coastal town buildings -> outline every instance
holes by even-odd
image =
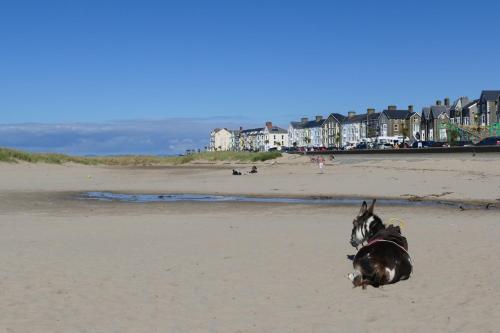
[[[225,128],[217,128],[212,131],[211,136],[211,140],[210,144],[211,150],[216,151],[228,151],[232,149],[231,142],[231,137],[232,135],[230,131]]]
[[[362,139],[366,138],[366,132],[363,123],[364,115],[358,115],[353,111],[349,111],[347,116],[342,125],[342,136],[341,140],[343,145],[346,146],[351,145],[349,146],[355,145],[361,141]]]
[[[484,90],[481,94],[479,100],[479,108],[478,112],[479,118],[479,124],[482,126],[489,126],[496,123],[500,122],[500,90]]]
[[[307,139],[308,137],[309,144],[306,146],[311,147],[321,147],[323,143],[323,125],[324,121],[323,117],[318,115],[315,119],[308,122],[305,127],[305,133]]]
[[[295,121],[290,122],[290,124],[288,128],[288,138],[289,144],[293,147],[305,147],[310,142],[306,142],[305,137],[306,137],[305,133],[305,126],[308,122],[308,118],[303,117],[305,118],[301,118],[300,122],[293,122]]]
[[[355,145],[361,142],[367,141],[367,139],[374,139],[381,135],[380,122],[380,118],[381,114],[376,112],[374,108],[369,108],[366,113],[357,115],[354,111],[348,112],[348,115],[344,120],[342,124],[342,145]]]
[[[253,128],[251,129],[245,129],[240,131],[239,145],[238,150],[245,151],[258,151],[260,146],[263,141],[262,134],[264,128]]]
[[[380,136],[389,136],[387,137],[401,136],[408,139],[412,142],[418,140],[420,129],[421,118],[419,114],[413,111],[413,106],[409,105],[407,110],[399,109],[395,106],[390,106],[381,113],[379,120],[380,132]]]
[[[281,150],[282,147],[289,147],[288,138],[288,131],[284,129],[277,126],[273,126],[272,122],[266,122],[266,125],[263,131],[264,138],[264,142],[263,151],[268,151],[271,149]]]
[[[478,114],[479,108],[478,109],[479,103],[479,99],[476,99],[466,104],[462,107],[460,116],[461,118],[461,124],[463,125],[475,127],[479,125],[479,112]]]
[[[420,129],[421,131],[421,140],[436,141],[447,141],[447,134],[445,124],[450,122],[449,114],[450,110],[450,106],[449,99],[445,98],[444,106],[440,100],[437,100],[435,104],[429,107],[425,107],[422,109]]]
[[[321,146],[328,148],[341,147],[342,137],[341,128],[346,116],[342,115],[338,113],[331,113],[325,120],[322,127],[323,132],[322,133],[323,145]]]
[[[369,142],[376,143],[383,139],[390,142],[395,142],[404,137],[410,143],[417,141],[427,141],[450,142],[460,140],[473,140],[477,141],[486,136],[498,133],[500,117],[500,90],[483,90],[479,98],[471,100],[465,96],[458,97],[452,104],[447,96],[443,101],[437,100],[434,105],[423,107],[421,113],[415,112],[413,106],[409,105],[407,109],[399,109],[394,105],[390,105],[381,112],[377,112],[372,108],[368,108],[365,114],[357,114],[353,111],[349,111],[346,116],[339,113],[331,113],[325,119],[320,115],[315,116],[313,120],[304,117],[297,121],[290,122],[287,130],[277,126],[270,121],[266,122],[264,127],[245,129],[232,130],[225,128],[215,128],[210,134],[209,150],[225,150],[258,151],[280,150],[286,147],[321,148],[330,148],[352,147],[363,142]]]
[[[322,146],[323,142],[323,126],[324,120],[322,116],[316,116],[314,120],[310,120],[306,117],[302,118],[300,122],[291,122],[288,129],[289,141],[290,144],[295,147],[318,147]]]
[[[462,111],[465,105],[466,106],[470,102],[468,97],[464,96],[463,96],[454,101],[450,109],[449,116],[450,114],[450,122],[453,124],[461,125],[465,125],[463,116]]]

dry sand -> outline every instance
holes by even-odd
[[[260,163],[258,175],[229,176],[233,165],[139,168],[114,168],[67,165],[0,164],[0,332],[398,332],[498,332],[500,325],[500,269],[498,257],[500,250],[500,209],[459,211],[455,209],[381,206],[375,210],[386,221],[397,216],[405,221],[403,232],[408,238],[415,269],[410,280],[381,288],[353,289],[346,277],[353,267],[345,256],[355,252],[348,242],[353,218],[359,208],[272,204],[228,203],[159,203],[141,204],[79,200],[74,194],[82,191],[101,190],[152,193],[216,193],[278,195],[335,195],[378,197],[424,196],[435,195],[448,200],[475,200],[498,203],[500,196],[500,155],[411,156],[400,162],[391,156],[365,157],[339,156],[323,175],[303,157],[286,156],[276,163]],[[244,172],[252,165],[237,165]]]

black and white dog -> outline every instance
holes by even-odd
[[[397,226],[390,225],[386,227],[380,218],[373,213],[375,201],[374,199],[369,209],[366,202],[363,202],[359,214],[354,220],[350,244],[356,248],[363,246],[354,257],[353,261],[354,273],[350,273],[348,277],[352,282],[355,287],[362,286],[363,290],[368,285],[378,287],[382,285],[395,283],[399,281],[408,279],[412,271],[412,263],[408,251],[408,246],[406,238],[402,236],[400,228]]]

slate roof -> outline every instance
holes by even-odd
[[[345,117],[343,124],[362,123],[368,121],[366,120],[372,121],[378,119],[381,113],[377,112],[375,112],[369,115],[367,113],[351,116],[353,117]]]
[[[332,113],[328,116],[327,120],[330,116],[333,116],[338,122],[343,123],[344,121],[347,117],[344,115],[337,113]]]
[[[464,109],[468,109],[475,104],[476,104],[480,101],[477,99],[475,100],[474,100],[470,102],[461,108]]]
[[[272,126],[271,130],[270,128],[269,131],[270,133],[281,134],[288,133],[288,131],[284,129],[277,126]]]
[[[317,120],[312,120],[304,123],[302,122],[292,122],[290,123],[293,128],[298,129],[312,128],[321,127],[325,121],[325,119],[321,119],[323,120],[315,121]]]
[[[410,119],[412,116],[416,114],[420,116],[418,113],[411,111],[412,112],[409,111],[406,119]]]
[[[437,118],[440,114],[445,113],[449,116],[449,107],[448,107],[444,105],[435,105],[431,106],[431,111],[433,114],[434,118]]]
[[[498,100],[500,97],[500,90],[483,90],[481,94],[481,100],[494,101]]]
[[[240,133],[243,134],[248,134],[252,132],[259,132],[263,130],[265,128],[256,128],[252,129],[246,129],[241,131]]]
[[[450,111],[455,111],[457,109],[459,101],[460,102],[462,107],[470,102],[468,97],[461,97],[454,101],[454,102],[450,109]]]
[[[462,117],[470,117],[470,109],[473,105],[478,103],[480,101],[477,99],[470,102],[462,107]]]
[[[408,119],[410,115],[413,113],[407,110],[384,110],[383,113],[390,119]]]

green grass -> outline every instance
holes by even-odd
[[[264,161],[274,159],[280,157],[282,153],[276,152],[232,152],[228,151],[224,152],[204,152],[185,156],[171,157],[163,157],[143,155],[110,156],[92,157],[80,157],[51,153],[31,153],[5,148],[0,148],[0,161],[14,163],[19,161],[23,161],[33,163],[42,163],[61,164],[70,162],[88,165],[112,165],[125,166],[173,164],[176,165],[183,164],[198,160],[211,161],[228,161],[251,162]]]

